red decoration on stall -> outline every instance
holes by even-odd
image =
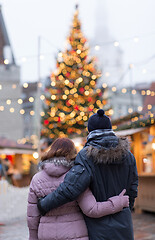
[[[58,122],[62,121],[61,120],[59,116],[58,118]]]

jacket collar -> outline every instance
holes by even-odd
[[[86,148],[88,158],[92,157],[93,161],[96,163],[110,164],[111,163],[122,163],[123,159],[123,156],[126,155],[129,149],[129,143],[127,139],[125,138],[118,138],[112,130],[95,130],[91,132],[90,132],[87,138]]]

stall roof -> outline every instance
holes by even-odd
[[[5,148],[14,149],[12,148],[19,149],[26,149],[33,150],[32,145],[28,144],[18,144],[16,141],[8,139],[4,137],[0,137],[0,148]]]
[[[134,134],[138,132],[140,132],[146,128],[137,128],[135,129],[128,129],[120,131],[115,131],[115,134],[118,136],[129,136]]]
[[[35,150],[23,149],[18,149],[14,148],[12,149],[6,148],[2,148],[4,149],[0,149],[0,154],[10,155],[21,154],[32,154],[36,151]]]

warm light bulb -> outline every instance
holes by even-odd
[[[42,94],[40,97],[41,100],[44,100],[45,98],[44,94],[43,96]]]
[[[23,110],[22,108],[20,111],[20,114],[24,114],[25,112],[24,108]]]
[[[4,106],[0,106],[0,111],[4,111]]]
[[[126,87],[125,89],[124,87],[122,90],[122,93],[126,93],[127,91]]]
[[[39,155],[38,152],[34,152],[33,155],[34,158],[37,159],[38,159]]]
[[[17,103],[18,101],[18,104],[22,104],[23,102],[23,100],[22,99],[18,99]]]
[[[24,83],[23,86],[25,88],[29,87],[28,86],[28,83]]]
[[[34,98],[32,97],[30,97],[29,100],[29,102],[34,102]]]
[[[11,100],[9,99],[5,102],[9,105],[11,104]]]
[[[99,44],[98,46],[97,44],[95,47],[95,51],[96,49],[98,51],[100,48]]]
[[[114,44],[115,47],[118,47],[119,46],[119,42],[117,41],[115,41]]]
[[[13,113],[14,112],[14,108],[10,108],[10,112]]]
[[[7,59],[5,59],[4,62],[4,64],[8,65],[9,64],[9,60]]]

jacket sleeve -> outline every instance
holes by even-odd
[[[122,210],[124,206],[123,203],[122,198],[119,196],[115,196],[110,198],[106,201],[102,202],[96,202],[96,200],[89,188],[86,191],[80,195],[77,200],[78,204],[85,215],[89,217],[96,218],[102,217],[108,215],[113,214]]]
[[[79,152],[76,159],[75,164],[66,175],[64,179],[63,183],[61,183],[57,189],[42,199],[38,201],[38,207],[42,215],[44,215],[49,211],[54,208],[56,208],[66,203],[74,200],[83,192],[87,189],[90,184],[91,178],[91,170],[89,166],[86,167],[81,160],[81,157]]]
[[[132,210],[134,205],[135,199],[137,197],[138,189],[138,176],[136,162],[135,158],[132,153],[133,165],[131,175],[132,176],[131,183],[129,191],[129,199],[130,205],[129,205],[131,210]]]
[[[28,198],[27,215],[27,223],[29,230],[29,240],[38,240],[38,229],[40,218],[41,216],[39,211],[37,207],[37,202],[38,200],[34,190],[33,178],[30,185],[30,186]]]

